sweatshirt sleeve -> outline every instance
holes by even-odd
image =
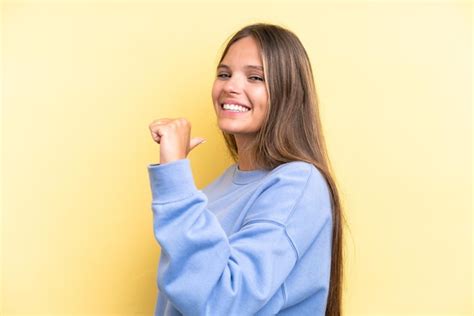
[[[161,255],[158,276],[158,287],[181,313],[188,315],[252,315],[258,312],[272,297],[281,286],[293,268],[298,258],[298,247],[289,235],[287,227],[278,221],[260,217],[247,221],[239,231],[228,237],[214,214],[207,209],[207,196],[195,187],[189,160],[183,159],[161,165],[150,165],[148,168],[152,193],[152,202],[154,235],[161,247]],[[278,208],[278,200],[279,192],[272,192],[274,208]],[[300,192],[304,190],[306,178],[301,180]],[[280,205],[288,206],[288,200]],[[299,201],[293,201],[293,207]]]

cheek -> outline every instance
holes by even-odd
[[[213,102],[215,103],[217,100],[219,96],[220,92],[221,91],[220,86],[218,82],[214,82],[211,93]]]
[[[257,101],[258,99],[258,104],[262,111],[264,112],[267,110],[268,106],[268,96],[267,92],[265,88],[262,88],[255,92],[255,97]]]

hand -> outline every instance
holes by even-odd
[[[160,144],[160,164],[168,163],[177,160],[183,159],[187,157],[188,153],[198,145],[206,141],[202,138],[190,138],[191,126],[190,122],[183,118],[173,119],[164,118],[153,121],[149,126],[153,140],[159,144]]]

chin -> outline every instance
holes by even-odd
[[[239,132],[232,129],[224,128],[220,128],[221,131],[226,133],[229,134],[233,135],[238,133]]]
[[[236,134],[249,135],[253,135],[257,133],[258,129],[253,128],[249,126],[242,126],[242,124],[235,122],[227,122],[223,122],[219,121],[218,124],[219,129],[224,132],[230,134],[234,135]]]
[[[231,134],[233,134],[239,131],[239,128],[238,128],[234,126],[229,126],[229,124],[223,124],[219,123],[218,126],[221,131]]]

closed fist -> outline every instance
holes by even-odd
[[[153,121],[149,126],[149,127],[153,140],[160,145],[160,164],[164,164],[170,162],[186,158],[189,152],[197,146],[206,141],[202,138],[190,138],[191,130],[191,126],[190,122],[183,118],[173,119],[163,118]]]

